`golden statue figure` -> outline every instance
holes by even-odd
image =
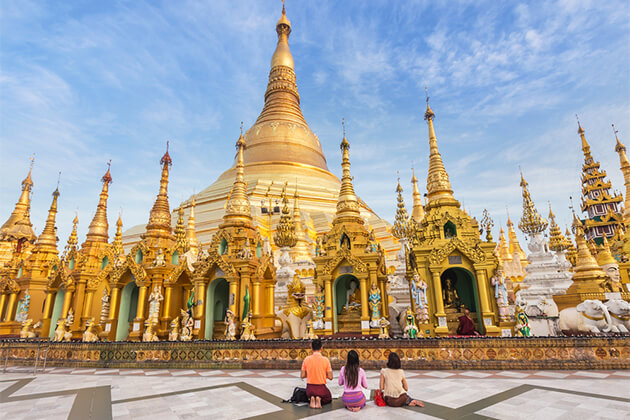
[[[445,308],[455,308],[455,309],[459,308],[461,302],[456,289],[454,280],[450,277],[446,277],[445,282],[444,281],[445,286],[443,289],[443,300]]]

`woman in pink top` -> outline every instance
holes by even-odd
[[[359,357],[357,352],[353,350],[348,352],[346,365],[340,369],[339,384],[344,386],[344,392],[342,396],[342,400],[346,408],[351,411],[356,412],[365,406],[366,401],[365,396],[361,388],[367,388],[367,377],[365,371],[359,367]]]

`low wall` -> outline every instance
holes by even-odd
[[[374,339],[324,339],[323,353],[330,358],[334,368],[340,368],[344,363],[348,351],[352,349],[358,351],[362,366],[369,369],[383,368],[389,352],[395,351],[400,355],[405,369],[630,369],[630,337],[563,337],[558,338],[436,338],[411,340],[403,339],[380,340]],[[39,366],[81,367],[100,368],[177,368],[200,369],[208,368],[269,369],[300,369],[301,361],[309,354],[310,342],[300,340],[212,341],[177,342],[110,342],[90,343],[72,342],[62,343],[43,340],[0,340],[0,365],[34,365],[36,357]]]

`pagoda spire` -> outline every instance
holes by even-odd
[[[76,213],[75,216],[73,220],[73,228],[71,233],[67,241],[66,245],[64,249],[64,254],[66,255],[73,251],[77,251],[78,240],[77,227],[79,220],[78,221],[78,216]]]
[[[53,199],[51,205],[49,209],[48,216],[44,228],[37,241],[36,246],[41,249],[42,248],[47,248],[56,252],[57,250],[57,243],[58,239],[56,233],[56,228],[55,223],[57,211],[57,204],[58,198],[60,194],[57,186],[56,190],[52,193]]]
[[[345,128],[345,122],[342,118],[343,138],[340,147],[342,154],[342,174],[341,187],[339,193],[337,204],[337,216],[344,216],[359,217],[359,203],[355,193],[350,172],[350,162],[349,153],[350,145],[346,137]]]
[[[574,226],[576,230],[576,235],[575,233],[577,248],[576,263],[575,265],[573,279],[574,281],[591,281],[600,282],[607,277],[606,275],[598,264],[596,259],[589,249],[585,236],[582,223],[575,216],[574,221]]]
[[[168,152],[169,146],[168,140],[165,154],[161,158],[160,163],[162,167],[159,192],[150,212],[149,219],[146,229],[145,237],[160,237],[167,238],[171,237],[172,228],[171,225],[171,217],[170,208],[168,200],[168,185],[169,169],[172,164],[172,160]]]
[[[612,124],[613,130],[615,137],[616,141],[615,150],[618,153],[620,162],[620,168],[624,178],[625,194],[624,209],[623,218],[623,222],[627,229],[630,225],[630,162],[626,154],[626,148],[624,144],[620,142],[618,136],[618,132],[615,128],[614,124]]]
[[[293,248],[297,243],[297,239],[293,217],[290,212],[288,204],[288,200],[286,191],[287,185],[286,183],[282,190],[281,196],[282,204],[281,216],[274,235],[274,243],[280,248]]]
[[[293,197],[294,201],[293,212],[293,217],[295,229],[295,234],[297,239],[297,243],[294,248],[293,253],[294,251],[295,256],[294,260],[300,259],[304,259],[308,260],[311,258],[309,249],[303,227],[302,223],[300,206],[299,205],[299,197],[297,185],[297,180],[296,182],[296,186]]]
[[[460,205],[454,198],[451,185],[440,153],[438,147],[437,139],[435,133],[433,122],[435,114],[430,107],[429,102],[429,97],[427,92],[426,102],[427,106],[424,118],[428,123],[430,152],[429,161],[429,166],[427,180],[427,189],[429,205],[439,201],[449,202],[452,204]]]
[[[117,255],[125,254],[124,253],[124,251],[122,237],[122,228],[123,224],[120,212],[119,215],[118,219],[116,223],[116,232],[114,240],[112,244]]]
[[[233,220],[238,220],[245,221],[250,225],[252,220],[250,204],[247,194],[247,187],[244,178],[244,160],[243,155],[246,148],[245,138],[243,137],[242,124],[241,122],[241,133],[236,143],[237,152],[236,175],[231,191],[226,204],[226,212],[224,216],[224,221]]]
[[[584,135],[584,130],[581,126],[578,119],[578,133],[581,139],[584,156],[584,163],[582,167],[582,190],[581,211],[587,213],[584,227],[584,231],[586,240],[595,239],[599,244],[603,236],[611,237],[615,234],[618,224],[622,222],[622,217],[618,212],[618,205],[623,201],[623,197],[610,191],[612,187],[611,182],[606,179],[607,175],[605,170],[600,170],[600,163],[594,160],[590,150],[590,147]]]
[[[423,219],[425,215],[424,208],[422,202],[422,196],[419,191],[418,184],[418,180],[415,174],[415,171],[412,167],[412,177],[411,181],[413,186],[413,191],[412,195],[413,199],[413,206],[412,213],[411,217],[413,218],[415,222],[419,223]]]
[[[174,235],[176,243],[175,246],[180,249],[182,249],[185,253],[188,249],[188,245],[186,239],[186,232],[184,218],[184,212],[182,204],[178,208],[178,218],[176,226],[174,231]]]
[[[408,239],[410,232],[410,218],[407,211],[405,207],[404,199],[402,195],[403,190],[400,184],[400,179],[398,179],[397,186],[395,190],[397,194],[397,209],[394,224],[392,230],[393,236],[399,239]]]
[[[500,260],[504,262],[512,261],[513,257],[510,253],[508,244],[505,237],[505,232],[502,226],[500,227],[499,240],[497,246],[497,250]]]
[[[534,204],[528,189],[528,184],[525,180],[521,171],[521,179],[520,186],[522,187],[523,207],[523,214],[518,226],[524,232],[532,237],[545,231],[548,225],[548,223],[538,212]]]
[[[0,239],[25,239],[31,242],[35,241],[37,237],[34,232],[30,220],[30,214],[31,196],[33,184],[32,177],[32,170],[34,162],[34,158],[30,158],[30,165],[28,175],[21,183],[22,187],[21,193],[18,202],[16,203],[13,211],[5,223],[0,228]],[[17,226],[19,221],[20,226]]]
[[[528,263],[527,256],[521,247],[516,233],[515,231],[514,224],[511,219],[508,211],[507,218],[508,237],[509,245],[509,251],[512,256],[517,253],[519,258],[524,267]]]
[[[187,224],[186,233],[186,239],[189,249],[192,249],[194,254],[198,253],[199,246],[196,234],[195,219],[195,199],[193,196],[191,203],[190,212]]]
[[[107,243],[109,238],[108,233],[107,206],[109,184],[112,182],[112,177],[110,171],[111,161],[107,163],[108,168],[105,174],[101,179],[103,184],[95,214],[88,228],[88,231],[85,243]]]
[[[549,204],[549,213],[548,217],[549,221],[549,249],[558,252],[566,250],[568,246],[567,238],[563,234],[560,228],[556,222],[555,215],[552,210],[550,201]]]

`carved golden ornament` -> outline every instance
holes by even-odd
[[[367,265],[354,256],[352,254],[350,250],[343,248],[339,248],[334,257],[326,263],[322,270],[322,274],[327,275],[331,275],[332,273],[342,261],[346,260],[358,273],[363,273],[367,272]]]
[[[188,265],[186,261],[186,257],[181,257],[177,266],[165,277],[164,282],[166,284],[175,284],[179,279],[183,273],[186,273],[189,279],[193,279],[193,272],[189,271]]]
[[[277,226],[276,232],[274,235],[274,241],[277,246],[281,248],[287,247],[291,248],[296,245],[298,239],[296,233],[293,216],[290,213],[288,205],[288,200],[286,192],[287,183],[283,186],[281,197],[283,205],[279,222]]]
[[[399,239],[408,238],[412,236],[412,225],[407,211],[405,207],[404,199],[402,195],[403,190],[400,184],[400,178],[396,187],[397,197],[397,209],[394,223],[392,231],[393,236]]]
[[[478,243],[472,244],[467,243],[456,237],[454,237],[441,248],[433,250],[429,256],[429,261],[431,265],[440,265],[456,248],[460,251],[474,263],[479,263],[485,261],[486,257],[484,251],[480,248]]]
[[[523,214],[518,226],[525,234],[533,235],[544,232],[548,225],[548,223],[538,212],[534,204],[528,189],[528,184],[521,173],[521,181],[520,186],[522,187],[523,207]]]
[[[224,272],[226,276],[236,276],[236,271],[233,266],[224,260],[222,256],[218,254],[218,252],[216,248],[210,250],[208,256],[204,258],[199,262],[195,266],[195,278],[199,278],[206,277],[211,269],[216,266]]]
[[[553,251],[560,252],[568,249],[569,243],[566,237],[562,233],[560,228],[557,224],[555,219],[555,215],[551,209],[551,205],[549,202],[549,235],[550,233],[549,242],[549,248]]]
[[[490,216],[488,211],[485,208],[483,211],[483,216],[480,224],[486,232],[486,239],[487,241],[491,241],[493,240],[491,230],[494,225],[494,222]],[[481,230],[480,228],[480,232],[481,234]]]

